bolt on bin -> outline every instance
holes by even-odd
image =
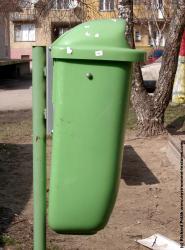
[[[54,122],[52,148],[52,158],[50,182],[49,203],[48,218],[49,226],[55,231],[59,233],[86,234],[92,234],[103,228],[107,223],[114,205],[119,186],[123,148],[123,140],[126,116],[130,90],[130,84],[132,68],[132,62],[144,61],[146,52],[130,49],[128,44],[124,36],[125,25],[125,21],[120,19],[112,19],[110,20],[96,20],[87,22],[79,25],[67,32],[56,40],[52,45],[51,52],[54,61],[53,72],[53,88]]]

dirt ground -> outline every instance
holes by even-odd
[[[1,79],[0,82],[0,111],[14,110],[18,110],[31,109],[32,107],[32,82],[30,76],[26,76],[25,78],[21,79]]]
[[[179,237],[179,205],[180,201],[179,196],[179,173],[178,166],[173,166],[166,157],[167,137],[163,136],[145,139],[136,137],[134,131],[129,130],[126,134],[124,159],[119,191],[116,204],[108,224],[105,229],[92,236],[83,236],[59,235],[47,229],[47,249],[80,250],[139,250],[146,249],[136,243],[135,239],[147,237],[155,233],[160,233],[174,240],[178,241]],[[31,111],[15,111],[13,112],[0,112],[0,236],[0,249],[32,249],[32,236],[33,218],[32,207],[33,203],[32,196],[32,158],[31,123]],[[50,158],[50,141],[48,138],[48,158]]]

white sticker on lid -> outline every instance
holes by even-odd
[[[67,54],[72,54],[73,51],[72,48],[68,47],[67,48]]]
[[[103,56],[103,51],[101,50],[97,51],[95,51],[95,55],[98,56]]]
[[[88,32],[86,32],[85,35],[89,37],[91,34]]]
[[[98,33],[96,33],[95,36],[97,38],[99,38],[100,34]]]

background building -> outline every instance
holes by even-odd
[[[100,0],[100,2],[87,2],[86,4],[80,3],[76,0],[55,0],[51,1],[22,1],[21,6],[22,10],[18,12],[14,12],[10,13],[10,57],[15,59],[27,59],[31,58],[31,54],[32,46],[39,45],[48,45],[52,43],[55,39],[68,30],[78,24],[87,20],[98,18],[108,18],[116,16],[115,9],[115,5],[113,0]]]
[[[10,54],[10,44],[9,33],[10,35],[9,28],[9,21],[8,16],[2,15],[0,17],[0,58],[9,58]]]
[[[82,22],[93,19],[110,18],[114,18],[118,17],[117,4],[118,4],[117,0],[88,0],[84,1],[76,0],[19,0],[18,8],[9,10],[10,13],[4,18],[1,17],[0,22],[0,45],[1,49],[0,53],[0,57],[9,57],[13,59],[31,59],[31,54],[32,46],[37,45],[49,45],[59,36],[69,29]],[[143,0],[134,0],[134,18],[135,26],[134,35],[136,46],[150,51],[154,48],[160,48],[164,46],[165,42],[165,34],[168,28],[170,20],[176,1],[172,0],[153,0],[149,1]]]
[[[167,33],[172,14],[175,9],[177,2],[176,0],[152,0],[148,1],[144,0],[134,0],[134,11],[135,31],[134,35],[135,37],[135,42],[137,47],[143,47],[147,49],[147,47],[162,48],[164,47]]]

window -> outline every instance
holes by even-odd
[[[159,32],[154,31],[153,33],[153,37],[149,37],[149,44],[150,46],[154,46],[155,47],[160,46],[164,47],[165,45],[165,38],[164,36],[159,34]]]
[[[51,37],[52,41],[55,41],[58,37],[62,35],[71,28],[74,26],[62,26],[56,23],[54,24],[52,24],[52,28]]]
[[[25,8],[29,8],[30,6],[30,2],[25,0],[21,0],[20,2],[19,0],[20,7]]]
[[[142,4],[141,3],[141,1],[139,0],[133,0],[133,4],[136,5]]]
[[[69,6],[72,1],[73,0],[54,0],[53,3],[53,8],[56,9],[69,9]]]
[[[135,40],[136,42],[140,42],[142,39],[141,33],[138,31],[136,31],[135,34]]]
[[[164,11],[163,4],[163,0],[157,0],[156,3],[156,7],[158,11],[158,18],[160,19],[164,19]]]
[[[113,11],[114,9],[114,0],[100,0],[100,11]]]
[[[164,19],[164,14],[162,9],[158,9],[158,19]]]
[[[145,4],[145,1],[147,0],[133,0],[133,4],[136,5],[141,5]]]
[[[153,42],[151,36],[148,36],[148,44],[149,46],[153,46]]]
[[[39,1],[37,0],[20,0],[19,2],[21,7],[24,8],[29,8],[33,6],[35,5],[33,4],[35,4]]]
[[[177,6],[178,4],[178,0],[170,0],[172,1],[172,5]]]
[[[30,56],[28,55],[21,55],[21,59],[25,60],[29,60],[30,58]]]
[[[71,28],[67,27],[59,27],[59,36],[60,36],[66,32]]]
[[[157,7],[158,9],[162,9],[163,7],[163,0],[157,0]]]
[[[14,33],[15,41],[19,42],[28,41],[35,41],[35,24],[15,24],[14,27]]]

